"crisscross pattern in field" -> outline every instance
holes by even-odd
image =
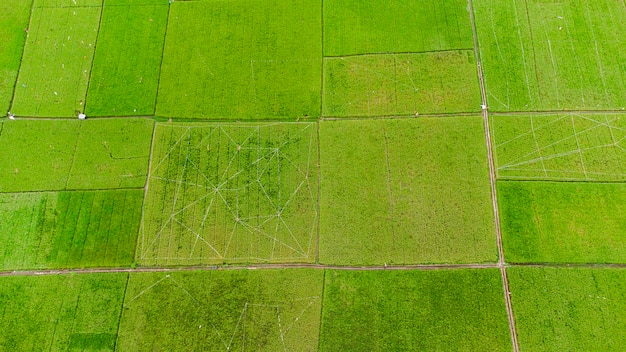
[[[158,126],[137,256],[142,264],[177,264],[272,261],[290,261],[309,262],[314,260],[314,240],[317,233],[317,202],[318,184],[317,161],[317,130],[315,124],[303,123],[280,124],[234,124],[206,125],[162,124]]]

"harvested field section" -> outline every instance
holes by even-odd
[[[12,109],[16,116],[74,117],[84,110],[85,99],[99,25],[101,7],[41,7],[38,0],[36,0],[36,5],[31,15],[30,28],[25,47]]]
[[[328,271],[326,275],[320,344],[320,351],[510,351],[511,349],[500,276],[496,268],[476,270],[403,271]]]
[[[326,116],[348,117],[357,116],[416,115],[422,113],[446,113],[480,111],[480,93],[473,52],[467,50],[417,54],[394,54],[357,56],[325,59],[324,105],[322,113]]]
[[[581,110],[618,110],[626,107],[626,99],[623,93],[626,83],[626,72],[622,66],[626,58],[626,53],[622,48],[622,39],[626,34],[626,8],[622,0],[567,1],[518,0],[510,1],[476,0],[474,4],[480,49],[486,81],[490,109],[498,111]]]
[[[320,115],[321,63],[321,1],[302,0],[294,1],[245,0],[225,1],[208,0],[191,2],[178,1],[171,4],[158,98],[157,115],[172,117],[202,117],[227,120],[316,117]],[[198,16],[199,12],[207,15]]]
[[[473,48],[471,26],[466,0],[450,0],[442,2],[435,2],[428,0],[396,1],[325,0],[324,5],[324,56],[337,56],[372,53],[407,52],[422,52]]]
[[[512,262],[530,262],[539,263],[546,262],[569,263],[626,263],[626,220],[623,216],[626,212],[626,185],[622,184],[557,182],[523,182],[499,181],[498,192],[502,223],[503,240],[507,261]]]
[[[619,114],[571,114],[537,115],[530,114],[518,116],[492,116],[491,127],[493,136],[498,178],[503,179],[522,179],[600,181],[626,181],[626,118]]]
[[[317,232],[317,204],[318,184],[317,161],[317,131],[315,123],[284,123],[277,124],[158,124],[137,258],[138,262],[147,265],[186,265],[235,262],[311,262],[315,259],[314,249]]]
[[[595,269],[569,268],[508,268],[513,307],[516,317],[520,350],[527,351],[581,351],[622,351],[626,341],[626,319],[624,313],[626,309],[626,271],[622,269],[599,268]]]
[[[81,120],[19,120],[6,122],[0,135],[0,192],[40,191],[74,189],[93,189],[138,188],[145,186],[151,139],[154,121],[146,119]]]
[[[0,277],[0,319],[2,330],[0,337],[0,349],[7,351],[30,351],[34,350],[61,351],[114,351],[116,336],[121,306],[123,302],[124,290],[128,274],[104,274],[69,275],[11,277]]]
[[[139,190],[118,191],[2,194],[0,196],[0,222],[4,224],[0,232],[0,241],[4,245],[0,255],[0,269],[6,270],[27,269],[99,267],[130,266],[133,259],[140,219],[143,192]]]
[[[482,123],[480,117],[438,118],[376,120],[372,121],[329,121],[320,124],[321,174],[320,261],[324,263],[353,265],[384,264],[484,262],[496,261],[496,243],[487,162]]]
[[[232,271],[145,273],[131,274],[122,313],[117,349],[124,351],[153,351],[157,350],[180,351],[198,350],[211,351],[317,351],[321,304],[323,272],[318,270],[264,270],[260,271]]]
[[[17,77],[26,36],[30,15],[30,11],[32,0],[3,0],[0,4],[0,12],[2,15],[0,18],[0,44],[0,115],[4,115],[9,109],[13,94],[15,83]]]
[[[117,5],[118,1],[107,0],[105,3],[87,98],[86,112],[87,116],[124,116],[153,115],[155,111],[155,102],[160,70],[161,57],[164,41],[168,10],[167,1],[159,1],[160,5],[144,6]]]

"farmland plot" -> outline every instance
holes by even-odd
[[[80,189],[138,188],[145,186],[151,138],[154,122],[147,119],[121,119],[107,120],[19,120],[6,122],[0,135],[0,192],[38,191],[51,190]]]
[[[509,274],[512,302],[515,313],[520,350],[533,351],[622,351],[626,341],[624,333],[626,326],[626,319],[624,313],[626,309],[626,271],[622,269],[542,268],[510,268]]]
[[[114,273],[116,274],[96,274],[8,277],[0,277],[0,320],[2,331],[0,335],[0,350],[7,351],[114,351],[116,334],[128,274]]]
[[[474,270],[402,271],[328,271],[326,275],[320,344],[320,351],[511,351],[511,344],[508,332],[506,312],[499,272],[495,269]]]
[[[240,0],[230,1],[208,0],[193,2],[175,2],[171,4],[158,97],[157,115],[172,117],[205,117],[217,119],[254,119],[316,117],[320,115],[321,65],[321,0],[282,0],[278,1],[260,0]]]
[[[317,160],[317,125],[308,123],[284,123],[276,124],[158,124],[137,258],[142,265],[168,265],[237,262],[312,262],[315,258],[315,240],[317,233],[317,205],[318,183]]]
[[[0,18],[0,44],[0,114],[4,115],[9,109],[17,76],[26,36],[25,30],[28,26],[30,15],[30,11],[32,0],[5,0],[0,3],[0,12],[2,15]]]
[[[321,148],[320,261],[329,264],[351,264],[355,265],[460,262],[483,262],[496,260],[496,246],[486,151],[481,118],[477,117],[447,118],[395,119],[367,121],[331,121],[321,123],[320,136]]]
[[[125,191],[97,191],[77,192],[0,194],[0,221],[3,225],[0,229],[0,241],[3,245],[0,251],[0,269],[6,270],[25,269],[129,266],[133,261],[135,247],[139,227],[143,194],[142,190],[127,190]]]
[[[413,54],[366,55],[325,59],[324,74],[324,94],[323,115],[328,116],[359,116],[416,115],[420,113],[447,113],[479,111],[481,105],[478,79],[473,51],[468,50]]]
[[[87,98],[86,114],[90,116],[108,116],[153,115],[155,111],[155,103],[168,11],[168,1],[152,1],[155,6],[130,6],[135,2],[107,0],[103,9],[102,19]]]
[[[404,1],[400,0],[376,1],[346,0],[325,0],[324,5],[324,56],[338,56],[371,53],[412,52],[428,52],[455,49],[473,49],[472,32],[467,4],[466,0],[451,0],[440,2],[425,0]]]
[[[317,351],[320,318],[323,272],[310,270],[264,270],[260,271],[222,271],[151,273],[131,274],[122,313],[117,349],[123,351],[153,351],[157,350],[178,351],[200,350],[207,351]]]
[[[48,0],[35,0],[35,6],[32,12],[30,26],[19,75],[12,110],[18,116],[66,117],[76,116],[84,110],[85,99],[99,25],[101,11],[100,0],[96,6],[71,6],[72,1]],[[61,6],[68,3],[68,7]],[[56,5],[61,7],[48,7]]]
[[[626,184],[605,184],[561,182],[556,183],[540,182],[507,182],[498,182],[498,193],[501,212],[503,240],[507,261],[512,262],[606,263],[626,263],[626,220],[623,216],[626,212]]]
[[[626,72],[623,68],[623,63],[626,59],[626,53],[622,48],[622,39],[626,34],[626,8],[621,0],[578,1],[574,0],[558,1],[526,0],[502,1],[478,0],[474,1],[479,42],[488,93],[488,101],[492,110],[505,111],[572,110],[609,109],[613,110],[622,109],[626,106],[626,98],[623,93],[626,86]]]
[[[626,118],[617,114],[571,114],[537,115],[530,114],[526,116],[493,116],[491,125],[494,141],[498,177],[504,179],[580,180],[585,181],[626,181]]]

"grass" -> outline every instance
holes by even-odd
[[[0,232],[0,241],[3,245],[0,251],[0,269],[4,270],[130,266],[133,260],[140,220],[143,190],[127,190],[123,191],[86,191],[76,192],[0,194],[0,223],[4,224]]]
[[[324,301],[319,351],[510,351],[511,347],[501,282],[499,273],[496,269],[478,270],[403,271],[327,271],[324,289]]]
[[[27,28],[30,15],[30,11],[32,0],[7,0],[0,2],[0,11],[3,15],[0,19],[0,37],[3,38],[0,44],[0,113],[5,114],[9,109],[18,72],[24,43],[26,36],[25,28]]]
[[[139,188],[145,186],[151,138],[154,122],[148,119],[80,120],[79,121],[75,120],[25,120],[7,121],[4,126],[0,138],[0,192],[40,191],[51,190],[81,189]]]
[[[626,151],[624,141],[626,137],[626,119],[618,114],[570,114],[536,115],[531,114],[519,116],[492,116],[492,126],[498,177],[502,179],[525,179],[599,181],[626,181]]]
[[[496,260],[496,243],[487,163],[482,121],[479,117],[451,117],[445,118],[396,119],[368,121],[335,121],[323,122],[320,129],[321,173],[320,261],[324,263],[362,265],[379,264],[486,262]]]
[[[520,350],[529,351],[622,351],[626,340],[623,332],[626,328],[626,320],[623,313],[626,309],[626,272],[622,269],[542,268],[509,268],[509,276],[513,307],[515,311]]]
[[[314,260],[315,241],[317,233],[317,205],[318,183],[317,160],[317,130],[315,124],[305,123],[261,124],[163,124],[157,125],[148,191],[137,257],[139,263],[147,265],[187,265],[232,262],[310,262]]]
[[[449,113],[478,111],[480,107],[480,96],[476,64],[473,52],[468,50],[414,54],[398,54],[357,56],[325,59],[324,74],[324,91],[323,114],[327,116],[359,116],[416,115],[420,113]]]
[[[529,0],[501,1],[487,0],[476,0],[474,4],[480,49],[487,86],[489,104],[492,110],[507,111],[622,109],[626,104],[623,93],[626,77],[622,64],[626,58],[626,54],[621,48],[621,40],[626,34],[626,9],[622,0],[575,1],[571,0],[552,2]]]
[[[626,263],[626,222],[623,217],[626,207],[626,184],[605,184],[559,182],[555,183],[541,182],[498,182],[499,203],[501,210],[503,240],[507,261],[512,262],[601,263]]]
[[[466,0],[455,0],[436,3],[427,0],[370,2],[355,0],[325,0],[324,5],[324,54],[328,56],[337,56],[369,53],[396,52],[422,52],[473,48],[471,25]]]
[[[124,2],[108,0],[105,3],[87,98],[86,112],[87,116],[109,116],[154,115],[157,90],[160,71],[161,56],[165,35],[168,11],[167,1],[158,1],[159,5],[123,6]]]
[[[131,274],[121,319],[117,349],[125,351],[147,351],[164,350],[175,351],[192,350],[215,351],[221,350],[288,351],[313,351],[317,349],[321,303],[323,272],[314,270],[265,270],[261,271],[216,271]]]
[[[157,115],[172,117],[202,117],[216,119],[255,119],[316,117],[320,115],[321,61],[321,1],[299,0],[270,1],[266,0],[237,1],[209,0],[196,2],[174,2],[171,6],[163,59],[161,82],[158,94]]]
[[[114,351],[116,333],[128,273],[108,274],[61,275],[47,276],[0,277],[0,304],[3,308],[0,312],[0,323],[3,332],[0,336],[0,350],[13,351],[45,350],[52,351]]]
[[[93,6],[83,7],[45,7],[41,0],[36,0],[31,19],[13,103],[12,110],[17,116],[74,117],[83,112],[85,99],[100,20],[101,8]]]

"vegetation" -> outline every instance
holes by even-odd
[[[320,262],[332,264],[379,264],[483,262],[496,260],[496,246],[486,153],[481,119],[477,117],[394,119],[371,121],[332,121],[320,123],[321,179]]]
[[[73,192],[0,194],[0,221],[3,225],[0,229],[0,241],[3,245],[0,251],[0,270],[56,268],[105,267],[128,266],[133,262],[134,253],[140,220],[143,192],[139,190],[127,190],[125,191],[95,191]]]
[[[289,270],[227,271],[157,273],[137,273],[130,276],[120,324],[120,331],[116,348],[121,351],[147,351],[164,350],[175,351],[192,350],[215,351],[310,351],[317,350],[320,318],[323,272],[318,270]]]
[[[488,92],[489,104],[492,110],[511,111],[621,109],[626,106],[626,100],[623,91],[626,81],[626,74],[622,64],[626,58],[626,52],[622,49],[621,39],[626,35],[626,9],[622,0],[576,1],[572,0],[560,1],[520,0],[511,1],[475,0],[474,4],[480,49]]]
[[[113,351],[114,349],[120,311],[128,274],[114,273],[102,274],[0,277],[0,325],[2,329],[0,336],[0,350],[7,351],[46,350],[51,351]]]
[[[513,308],[515,313],[520,349],[526,351],[621,351],[626,341],[623,331],[626,327],[626,319],[623,313],[626,309],[626,271],[622,269],[542,268],[522,268],[508,268]]]
[[[170,5],[170,14],[165,45],[157,108],[157,115],[179,117],[208,117],[218,119],[258,119],[316,117],[320,115],[321,61],[321,0],[283,0],[270,2],[257,0],[240,0],[230,1],[208,0],[191,2],[175,2]]]
[[[326,275],[320,344],[320,351],[507,351],[511,350],[504,300],[499,272],[495,269],[476,270],[400,271],[329,271]]]
[[[502,179],[523,179],[601,181],[626,181],[626,150],[623,145],[626,135],[626,118],[618,114],[573,114],[563,114],[504,116],[496,116],[492,118],[492,128],[497,165],[498,177]]]
[[[137,256],[142,265],[165,265],[237,262],[312,262],[315,258],[315,242],[317,235],[317,202],[318,186],[317,153],[317,130],[315,124],[305,123],[261,124],[164,124],[157,125],[149,185]]]
[[[70,120],[56,120],[52,121],[32,120],[7,121],[1,131],[0,138],[0,181],[0,192],[39,191],[50,190],[83,189],[137,188],[145,186],[151,139],[154,122],[148,119],[115,119],[113,120],[90,120],[86,121]]]
[[[153,115],[155,111],[155,103],[168,11],[167,1],[152,1],[155,5],[139,4],[135,1],[106,0],[104,6],[87,99],[86,112],[87,116],[110,116]],[[120,6],[127,3],[127,6]]]
[[[622,216],[626,211],[626,184],[602,184],[560,182],[556,183],[538,182],[498,182],[499,203],[501,210],[503,241],[507,260],[511,262],[610,263],[626,263],[626,222]]]

